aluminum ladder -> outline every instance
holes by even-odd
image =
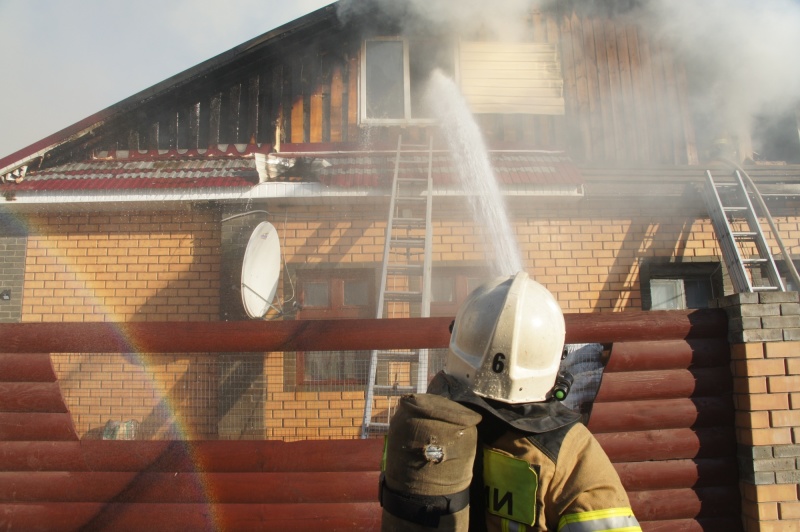
[[[376,318],[429,317],[431,296],[432,230],[432,181],[433,139],[425,146],[402,146],[402,136],[398,136],[383,256],[382,269]],[[423,393],[427,390],[428,349],[388,351],[375,350],[371,351],[361,438],[387,432],[393,408],[399,396],[410,393]],[[385,415],[378,422],[373,413],[377,406],[386,407]],[[416,364],[415,378],[412,372]]]
[[[704,189],[704,198],[735,292],[786,291],[772,253],[766,240],[746,186],[739,169],[733,172],[733,179],[715,181],[710,171],[706,171],[706,185]],[[770,219],[769,212],[764,213]]]

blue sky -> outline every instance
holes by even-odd
[[[127,0],[0,0],[0,19],[4,23],[0,36],[0,68],[4,79],[0,87],[0,157],[5,156],[161,81],[241,43],[328,4],[334,0]]]

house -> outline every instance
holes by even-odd
[[[696,80],[678,52],[627,17],[587,11],[566,1],[524,11],[514,39],[500,39],[487,20],[466,29],[437,25],[401,5],[382,9],[341,1],[238,46],[0,160],[0,292],[0,322],[217,322],[249,319],[241,303],[243,255],[254,228],[267,220],[279,235],[281,268],[274,303],[263,320],[373,318],[377,313],[395,163],[413,176],[432,175],[430,316],[450,317],[471,288],[493,273],[496,235],[471,213],[468,199],[481,195],[460,185],[457,156],[435,117],[436,107],[453,101],[448,95],[432,106],[425,96],[425,83],[434,70],[454,81],[488,149],[468,144],[466,152],[484,157],[498,181],[524,269],[554,293],[566,313],[581,314],[664,309],[697,309],[736,291],[701,193],[709,175],[727,178],[733,171],[715,160],[719,154],[733,158],[761,190],[788,250],[799,243],[800,145],[790,120],[762,121],[752,132],[711,126],[689,97]],[[362,433],[369,351],[308,351],[253,354],[52,354],[53,366],[79,438],[115,437],[121,423],[132,419],[140,438],[199,440],[356,438]],[[782,368],[754,369],[747,365],[732,383],[736,393],[757,399],[737,402],[736,427],[763,431],[738,443],[751,458],[785,459],[797,450],[794,363],[784,349]],[[773,498],[798,472],[792,459],[768,479],[753,472],[752,520],[767,522],[796,511],[798,497]],[[408,365],[380,365],[379,385],[411,385],[421,380]],[[781,342],[798,339],[792,298],[782,303]],[[787,285],[795,289],[773,233],[768,242]],[[407,301],[383,317],[420,316]],[[758,138],[780,139],[755,154]],[[375,403],[380,415],[389,415],[391,403]],[[785,387],[773,398],[772,377]],[[432,355],[429,373],[435,372],[438,358]]]

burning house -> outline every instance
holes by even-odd
[[[638,2],[506,1],[492,6],[467,1],[454,13],[445,2],[362,2],[342,0],[229,50],[0,160],[0,334],[25,334],[11,325],[74,323],[105,335],[96,349],[62,338],[74,351],[45,347],[26,358],[30,372],[14,353],[34,352],[11,341],[11,354],[0,356],[8,392],[0,392],[0,474],[12,488],[0,488],[0,525],[52,529],[73,510],[63,529],[88,527],[134,529],[145,521],[127,514],[135,504],[150,504],[165,523],[180,523],[190,502],[203,509],[192,523],[200,528],[239,529],[264,525],[287,530],[292,500],[250,499],[228,486],[221,442],[263,456],[264,463],[236,462],[237,473],[288,474],[267,464],[288,447],[257,447],[265,441],[300,442],[316,454],[354,452],[338,469],[311,470],[360,487],[347,501],[315,499],[314,511],[343,528],[374,528],[377,503],[365,485],[375,478],[375,443],[399,393],[420,390],[441,366],[443,338],[403,351],[319,344],[255,353],[232,340],[211,354],[176,338],[176,349],[156,351],[133,340],[151,322],[173,322],[176,330],[255,331],[254,324],[321,320],[425,317],[445,326],[471,289],[491,276],[523,269],[552,292],[573,324],[616,321],[622,336],[567,333],[577,343],[588,343],[596,379],[578,408],[613,458],[646,530],[774,530],[799,524],[797,486],[800,302],[791,252],[800,244],[800,145],[796,102],[800,81],[764,48],[754,51],[736,40],[736,16],[770,34],[760,42],[775,47],[792,43],[791,16],[731,9]],[[103,495],[62,483],[75,500],[41,491],[57,472],[107,473],[150,472],[133,480],[102,480]],[[158,495],[172,466],[197,477],[185,496]],[[57,414],[64,432],[21,430],[19,422]],[[752,199],[734,206],[752,216],[724,224],[735,192],[744,189]],[[229,507],[247,502],[252,508],[254,522],[236,521]],[[112,454],[135,448],[138,457],[114,469]],[[39,397],[34,407],[10,397],[16,388]],[[694,331],[660,331],[677,316]],[[207,480],[222,498],[193,492]],[[78,459],[53,442],[79,443]],[[242,323],[242,329],[215,329],[221,322]],[[625,337],[632,321],[647,329]],[[210,470],[190,463],[202,454]],[[114,349],[114,330],[126,348]]]

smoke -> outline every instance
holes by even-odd
[[[710,0],[696,1],[654,0],[645,4],[637,19],[644,30],[666,41],[687,66],[691,83],[690,94],[697,109],[713,109],[719,123],[740,131],[750,128],[753,117],[761,115],[780,115],[793,110],[800,96],[800,70],[794,57],[800,47],[800,3],[795,0]]]
[[[527,23],[532,7],[542,2],[527,0],[495,0],[490,2],[480,0],[341,0],[337,7],[339,18],[344,22],[379,12],[388,23],[392,24],[402,33],[429,32],[448,35],[469,36],[479,34],[487,39],[500,40],[521,40],[529,30]]]
[[[700,134],[739,133],[750,131],[755,117],[777,117],[794,110],[800,95],[800,71],[793,56],[800,51],[800,0],[497,0],[493,2],[476,0],[340,0],[338,15],[344,21],[380,12],[382,20],[400,33],[444,34],[467,39],[478,38],[489,40],[523,40],[531,38],[531,14],[538,11],[564,17],[574,10],[582,17],[609,17],[622,18],[639,26],[642,34],[653,42],[666,44],[680,63],[687,67],[691,106],[704,123],[699,124]],[[622,99],[622,94],[611,97]]]

